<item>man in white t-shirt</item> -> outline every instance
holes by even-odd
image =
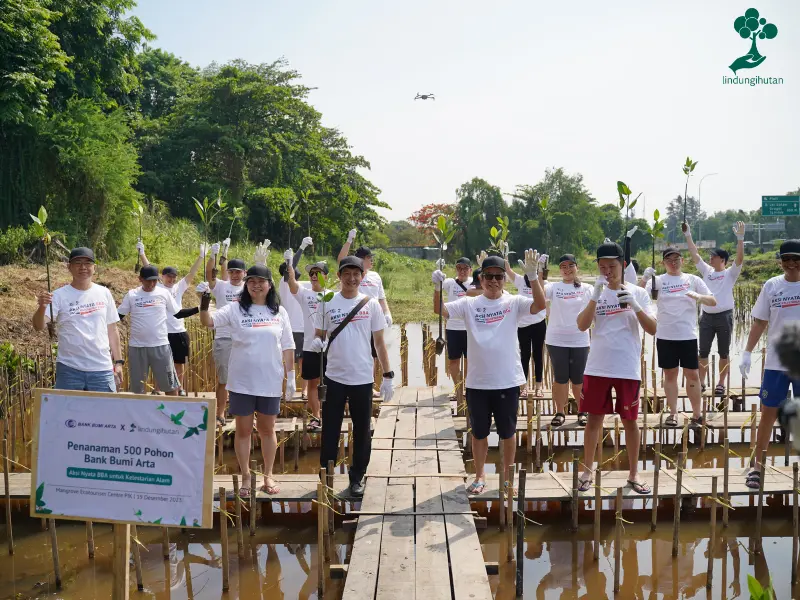
[[[682,272],[683,259],[679,250],[670,246],[661,253],[666,273],[658,277],[656,288],[659,292],[657,301],[658,323],[656,342],[659,367],[664,370],[664,390],[670,413],[663,423],[668,427],[678,427],[677,410],[679,367],[683,369],[686,385],[686,392],[692,406],[693,414],[691,421],[692,427],[699,427],[703,425],[697,339],[697,304],[707,307],[716,307],[716,300],[702,279],[696,276]],[[655,270],[651,267],[646,270],[641,286],[652,288]]]
[[[641,380],[641,352],[642,340],[641,329],[654,336],[657,325],[648,294],[641,288],[629,283],[623,283],[623,270],[624,252],[619,244],[607,240],[597,249],[598,276],[587,304],[577,317],[577,326],[580,331],[587,331],[594,323],[594,329],[584,374],[580,411],[589,414],[584,436],[584,470],[579,479],[579,492],[589,491],[593,480],[593,466],[605,416],[617,412],[624,426],[629,467],[628,482],[637,493],[648,494],[651,488],[638,476],[638,455],[640,436],[637,420],[639,409],[639,392]],[[616,406],[611,392],[616,391]]]
[[[442,314],[447,318],[462,319],[466,326],[470,365],[466,377],[466,399],[469,410],[473,435],[472,448],[475,466],[475,477],[468,489],[468,494],[480,494],[485,488],[485,463],[488,451],[488,438],[493,417],[504,450],[502,479],[507,485],[509,469],[515,462],[517,413],[521,386],[525,381],[518,345],[513,343],[520,320],[546,308],[544,293],[538,279],[538,253],[527,249],[524,262],[520,261],[531,285],[532,297],[504,293],[505,277],[505,260],[499,256],[488,256],[481,265],[482,294],[474,297],[466,296],[444,305]],[[445,279],[444,273],[438,269],[431,274],[434,285],[441,284]],[[439,304],[434,308],[438,315]]]
[[[168,337],[175,369],[181,389],[179,395],[186,395],[185,388],[185,364],[189,356],[190,348],[190,339],[183,320],[171,315],[167,319]],[[199,254],[186,276],[178,280],[178,272],[176,267],[170,266],[164,267],[161,272],[161,280],[158,285],[169,291],[172,295],[177,307],[181,308],[183,295],[192,283],[194,278],[202,263],[203,257],[208,253],[205,244],[201,244]],[[146,256],[143,242],[140,239],[136,246],[143,266],[147,266],[151,264]],[[187,316],[199,312],[199,308],[182,311]]]
[[[370,349],[370,339],[374,339],[374,346],[383,369],[382,395],[386,403],[392,399],[394,373],[391,369],[384,339],[385,317],[379,302],[359,291],[364,271],[363,261],[359,258],[347,256],[339,262],[339,279],[342,287],[324,307],[324,314],[317,313],[314,339],[309,351],[323,352],[327,344],[327,359],[324,382],[327,388],[327,394],[322,409],[323,423],[320,457],[320,465],[325,469],[329,460],[337,460],[338,444],[345,407],[348,403],[353,426],[353,464],[349,471],[350,493],[354,496],[362,496],[364,492],[364,480],[371,453],[370,427],[372,412],[372,389],[374,382],[373,362]],[[362,301],[366,301],[349,322],[339,331],[340,325]],[[335,338],[326,343],[323,339],[334,334]]]
[[[764,283],[752,312],[753,322],[750,329],[740,366],[742,377],[748,378],[752,360],[751,354],[768,325],[767,352],[765,362],[765,368],[760,392],[761,404],[761,418],[759,423],[753,467],[746,477],[746,485],[753,489],[758,489],[760,484],[759,461],[762,452],[768,447],[779,408],[786,398],[791,383],[795,397],[800,395],[800,381],[791,379],[780,360],[775,347],[785,325],[800,321],[800,240],[784,240],[779,250],[783,275],[774,277]]]
[[[708,263],[703,261],[692,239],[691,231],[686,223],[682,224],[685,238],[693,261],[707,286],[717,300],[717,305],[713,307],[702,306],[699,326],[699,352],[700,376],[701,382],[705,382],[709,356],[713,340],[716,336],[719,358],[719,376],[714,395],[720,398],[725,392],[725,382],[728,376],[730,342],[733,328],[733,311],[734,305],[733,288],[741,272],[744,258],[744,245],[745,223],[740,221],[732,228],[737,240],[737,252],[733,266],[727,267],[729,257],[728,252],[718,248],[711,250]]]
[[[179,309],[169,291],[156,285],[159,278],[157,266],[152,265],[142,266],[139,275],[140,287],[130,290],[124,297],[117,310],[121,317],[130,314],[130,333],[128,343],[129,385],[131,391],[140,394],[144,393],[149,370],[151,370],[160,390],[169,395],[177,395],[179,387],[168,339],[167,321],[169,316],[178,315]]]
[[[463,319],[451,318],[446,321],[446,342],[449,365],[449,371],[456,388],[462,384],[462,377],[460,365],[460,361],[463,357],[466,371],[467,355],[467,339],[466,326]],[[434,307],[438,307],[440,303],[442,290],[446,295],[449,303],[466,296],[472,283],[470,258],[462,257],[455,262],[456,278],[446,278],[440,286],[435,286],[433,299]]]
[[[34,328],[43,332],[51,318],[56,328],[58,347],[55,389],[104,392],[115,392],[121,385],[123,359],[117,323],[119,319],[111,292],[105,287],[91,282],[96,268],[93,250],[85,247],[77,247],[70,252],[68,268],[72,277],[72,282],[50,293],[45,290],[37,294],[38,306],[32,320]]]

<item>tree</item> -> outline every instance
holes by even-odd
[[[463,184],[455,191],[458,201],[455,216],[461,226],[461,239],[454,240],[454,245],[460,243],[465,256],[474,256],[487,247],[490,241],[489,234],[490,228],[497,224],[497,217],[505,216],[508,207],[503,199],[500,189],[477,177],[468,182]]]
[[[684,198],[679,195],[670,201],[666,210],[666,237],[669,242],[683,241],[683,236],[680,230],[680,224],[683,219],[683,212]],[[707,214],[702,209],[699,202],[696,198],[690,196],[686,198],[686,219],[690,226],[694,227],[707,218]]]
[[[140,71],[141,86],[137,92],[137,97],[142,117],[146,119],[158,119],[165,116],[173,111],[179,99],[183,97],[189,88],[197,79],[199,71],[173,55],[160,49],[145,48],[137,57]]]
[[[395,247],[400,247],[423,246],[431,243],[432,239],[430,234],[423,231],[406,221],[391,221],[385,228],[385,232],[389,240],[388,246]]]
[[[426,234],[430,233],[436,229],[438,216],[442,215],[449,219],[454,220],[457,209],[457,204],[435,203],[425,205],[411,215],[408,220],[413,226]],[[431,238],[428,234],[426,238]]]

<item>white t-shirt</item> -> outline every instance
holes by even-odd
[[[787,282],[783,274],[767,280],[763,286],[751,314],[755,318],[768,322],[767,356],[765,362],[765,369],[785,371],[775,350],[776,343],[782,332],[784,325],[791,322],[800,321],[800,282],[795,283]]]
[[[544,320],[547,315],[546,309],[544,309],[534,314],[528,314],[519,320],[518,327],[520,328],[538,323]],[[532,288],[526,285],[524,276],[515,274],[514,284],[518,290],[518,294],[531,300],[533,299]],[[550,284],[544,283],[545,287]]]
[[[182,299],[185,292],[188,288],[188,284],[185,278],[182,278],[171,287],[164,286],[161,282],[158,286],[170,292],[176,305],[180,310],[182,306]],[[168,333],[181,333],[186,331],[186,329],[182,319],[176,319],[173,315],[169,315],[167,321]]]
[[[626,267],[624,273],[624,279],[625,283],[631,283],[637,286],[638,282],[638,276],[634,267],[632,263],[629,263]]]
[[[679,276],[663,275],[658,277],[658,288],[659,293],[657,302],[658,318],[658,325],[655,338],[665,340],[691,340],[697,338],[697,302],[686,295],[690,290],[702,295],[710,295],[710,291],[702,279],[694,275],[683,273]]]
[[[594,331],[591,341],[590,349],[584,374],[612,378],[641,380],[640,362],[642,337],[638,319],[629,304],[624,310],[620,307],[617,295],[618,290],[612,290],[606,287],[596,305],[594,321]],[[647,314],[653,316],[653,308],[648,293],[642,288],[627,283],[624,288],[630,291]]]
[[[228,281],[217,279],[212,292],[215,298],[216,310],[219,310],[231,303],[238,303],[241,294],[244,288],[244,284],[234,286]],[[216,335],[217,339],[231,338],[231,332],[227,326],[215,327]]]
[[[545,295],[550,304],[550,313],[545,340],[547,344],[555,346],[576,348],[590,346],[589,331],[581,332],[577,326],[577,317],[591,297],[593,287],[584,283],[576,288],[573,283],[555,282],[546,286]]]
[[[360,385],[374,383],[373,360],[371,350],[371,337],[373,332],[382,331],[385,327],[385,320],[381,306],[376,299],[371,298],[337,336],[330,346],[327,357],[326,376],[339,383],[350,385]],[[316,312],[315,327],[327,332],[333,331],[337,326],[363,298],[365,294],[359,294],[353,299],[344,298],[340,293],[336,293],[331,301],[325,304],[325,313],[320,324],[320,312]]]
[[[295,297],[291,292],[288,284],[281,276],[278,291],[280,296],[281,304],[286,310],[288,315],[294,332],[304,332],[304,327],[303,313],[300,305]],[[301,289],[305,287],[305,282],[297,282]]]
[[[69,367],[83,371],[108,371],[113,369],[107,326],[119,321],[116,305],[111,293],[106,287],[92,283],[88,290],[79,290],[68,284],[53,291],[51,304],[58,337],[58,350],[57,361]],[[45,310],[45,320],[50,321],[50,308]]]
[[[452,317],[463,319],[466,325],[469,366],[467,372],[466,387],[474,389],[504,389],[524,384],[525,378],[522,368],[519,347],[517,340],[517,329],[523,318],[530,314],[530,310],[533,300],[523,295],[504,294],[499,299],[491,300],[482,295],[473,297],[465,297],[445,305],[448,313]]]
[[[312,289],[304,287],[299,287],[297,294],[292,295],[300,306],[303,315],[304,327],[303,351],[311,351],[310,347],[315,336],[315,327],[314,316],[317,312],[320,305],[317,294]]]
[[[742,265],[738,265],[734,264],[723,271],[718,272],[705,262],[701,260],[696,266],[708,288],[715,297],[717,301],[717,305],[713,307],[701,306],[702,312],[714,314],[734,309],[733,288],[742,270]]]
[[[170,291],[165,288],[157,286],[152,292],[146,292],[140,287],[129,291],[124,297],[117,311],[122,315],[130,314],[130,334],[128,343],[130,347],[155,347],[168,345],[167,318],[181,310],[176,304]]]
[[[295,348],[290,322],[285,309],[281,306],[276,314],[264,305],[250,305],[249,314],[245,314],[237,302],[232,302],[211,315],[214,323],[215,329],[220,326],[227,327],[230,332],[232,343],[228,371],[228,382],[225,389],[232,392],[264,397],[281,397],[284,374],[282,351]]]
[[[452,302],[466,296],[466,290],[468,290],[472,282],[472,278],[470,276],[465,282],[461,282],[465,288],[461,287],[455,278],[446,278],[442,284],[442,291],[446,296],[448,302]],[[447,321],[445,329],[455,331],[464,331],[466,328],[464,320],[450,317]]]
[[[377,300],[381,300],[386,298],[382,280],[379,274],[371,270],[364,275],[360,284],[359,292]]]

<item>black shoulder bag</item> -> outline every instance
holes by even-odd
[[[324,383],[324,368],[330,346],[340,332],[370,300],[370,296],[364,296],[339,324],[337,328],[333,330],[328,338],[327,348],[323,351],[320,363],[320,382],[318,388],[319,402],[325,402],[327,387]]]

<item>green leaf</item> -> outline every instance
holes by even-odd
[[[660,212],[657,208],[654,212],[654,221],[659,221],[660,217]]]
[[[329,302],[333,299],[334,295],[334,291],[330,291],[325,294],[324,298],[323,298],[325,302]]]
[[[618,180],[617,184],[617,188],[618,194],[623,195],[629,195],[632,193],[628,186],[623,182]]]
[[[547,210],[549,200],[547,195],[546,195],[539,201],[539,205],[542,210]]]
[[[436,232],[432,232],[432,234],[434,237],[437,243],[437,244],[441,245],[442,242]]]
[[[205,223],[206,219],[206,217],[205,212],[203,208],[197,200],[195,200],[195,206],[200,216],[201,220],[201,222]]]
[[[183,516],[180,522],[180,526],[186,526],[186,520]]]
[[[447,227],[446,220],[443,214],[438,216],[437,223],[438,228],[441,232],[445,232]]]
[[[510,222],[509,218],[509,217],[507,216],[503,217],[504,226],[508,227]]]
[[[751,574],[747,576],[748,589],[752,599],[761,599],[763,595],[763,589],[761,585]]]
[[[138,517],[140,517],[142,515],[142,511],[140,510],[136,510],[135,512],[134,510],[134,515]]]
[[[619,204],[619,208],[621,209],[625,207],[625,199],[621,196],[620,195]]]
[[[635,199],[629,204],[628,209],[631,210],[633,209],[637,202],[637,199]]]
[[[41,226],[42,224],[41,220],[37,217],[31,214],[30,215],[31,218],[36,224]]]
[[[445,243],[449,243],[453,238],[455,234],[455,231],[451,231],[448,235],[445,241]]]
[[[153,524],[161,524],[162,518],[158,518],[159,519],[150,522]]]
[[[43,225],[46,223],[48,215],[46,210],[44,206],[42,205],[39,210],[38,213],[38,217],[40,221]]]
[[[490,230],[490,234],[493,238],[497,238],[498,236],[498,232],[497,228],[493,226]]]
[[[691,166],[690,171],[693,172],[698,163],[696,160]]]
[[[156,410],[160,410],[158,411],[164,410],[165,406],[162,402],[157,408]]]
[[[45,508],[41,508],[37,507],[35,511],[38,514],[52,514],[52,510]]]
[[[44,482],[43,482],[36,488],[35,498],[37,505],[42,501],[43,494],[44,490]]]
[[[203,419],[201,425],[198,427],[202,430],[207,430],[208,416],[208,408],[204,406],[203,411]]]
[[[170,415],[170,417],[171,421],[177,425],[182,425],[181,420],[185,413],[185,410],[180,412],[176,415]]]
[[[496,218],[497,222],[501,225],[501,228],[504,224],[504,221],[502,217],[498,216]]]
[[[183,439],[186,439],[193,436],[194,435],[199,435],[199,431],[197,427],[189,427],[186,433],[183,437]]]

